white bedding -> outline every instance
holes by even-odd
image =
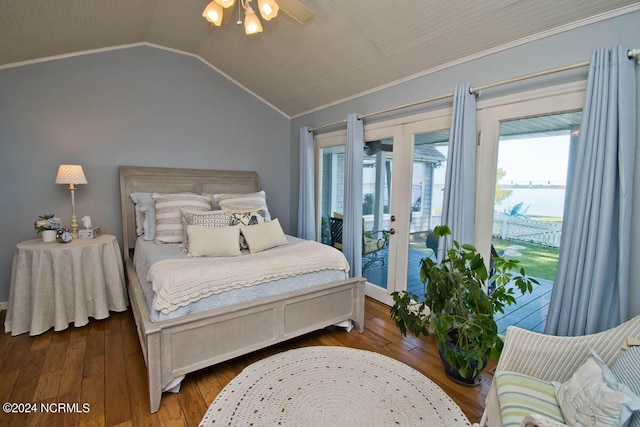
[[[151,283],[147,282],[147,275],[152,265],[162,260],[173,259],[194,260],[194,258],[187,256],[178,244],[166,244],[160,245],[137,238],[134,259],[134,265],[151,313],[151,322],[159,321],[217,308],[238,304],[291,291],[346,279],[348,275],[346,271],[336,270],[326,270],[308,273],[293,277],[289,277],[270,281],[256,285],[234,289],[218,294],[214,294],[164,314],[154,308],[156,296]],[[297,246],[307,241],[287,235],[288,244],[282,248]],[[241,257],[255,256],[243,249]]]
[[[338,270],[348,272],[349,266],[343,254],[335,249],[314,241],[304,241],[293,245],[288,244],[245,256],[219,257],[201,257],[187,260],[183,259],[165,260],[155,263],[148,272],[147,281],[151,282],[156,296],[154,303],[154,308],[164,314],[170,313],[176,309],[207,296],[284,278],[297,276],[301,274],[327,270]]]

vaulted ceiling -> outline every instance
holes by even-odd
[[[573,25],[579,25],[640,9],[640,2],[624,0],[299,0],[315,15],[303,26],[283,13],[269,22],[263,22],[264,32],[247,37],[232,17],[221,27],[210,26],[200,15],[209,0],[1,0],[0,5],[0,68],[42,58],[139,43],[148,43],[196,55],[286,115],[292,117],[455,62]]]

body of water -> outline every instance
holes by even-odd
[[[514,206],[521,202],[523,203],[520,212],[530,216],[541,216],[563,218],[565,192],[565,188],[541,188],[510,188],[512,194],[506,199],[494,205],[497,212],[510,212]]]

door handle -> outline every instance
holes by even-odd
[[[389,233],[389,234],[394,235],[396,232],[397,231],[393,228],[390,228]]]

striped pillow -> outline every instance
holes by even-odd
[[[620,383],[624,384],[632,390],[636,395],[640,396],[640,346],[635,346],[628,349],[615,361],[611,367],[611,370],[614,374]],[[640,412],[636,411],[631,418],[628,427],[640,427]]]
[[[266,202],[266,195],[264,191],[258,191],[260,192],[241,194],[229,194],[225,193],[213,195],[214,200],[217,202],[221,209],[227,209],[233,212],[238,212],[264,210],[265,212],[265,217],[266,221],[270,221],[271,219]]]
[[[501,414],[504,427],[519,427],[524,417],[533,414],[538,414],[559,423],[564,423],[564,419],[560,408],[556,400],[555,389],[551,383],[515,372],[503,371],[495,375]]]
[[[169,194],[153,193],[152,196],[155,204],[156,224],[156,233],[154,243],[182,243],[183,231],[182,220],[180,210],[182,208],[190,210],[207,211],[211,211],[211,201],[210,196],[191,193],[181,193]]]

